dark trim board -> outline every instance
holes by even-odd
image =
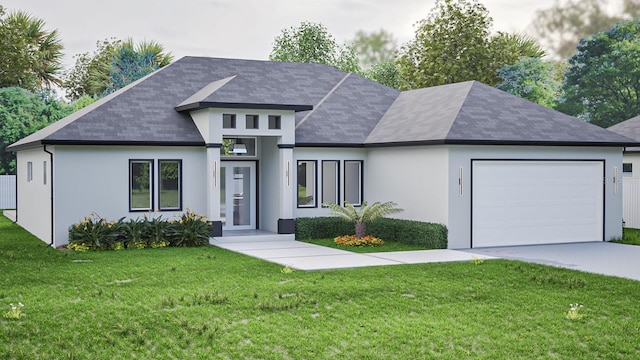
[[[189,104],[174,107],[175,110],[179,112],[208,108],[244,109],[255,109],[278,110],[292,110],[297,112],[313,110],[313,105],[280,104],[239,103],[215,102],[200,101],[202,102],[196,102]]]
[[[550,159],[524,158],[516,158],[512,159],[506,158],[481,158],[477,159],[471,158],[470,161],[470,219],[469,235],[470,241],[470,248],[474,248],[473,239],[473,215],[474,173],[474,163],[487,161],[498,162],[502,161],[507,162],[600,162],[602,165],[602,176],[603,180],[602,185],[602,218],[601,241],[605,241],[606,215],[606,180],[606,159],[574,159],[558,158]]]

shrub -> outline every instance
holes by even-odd
[[[164,220],[160,217],[149,218],[145,215],[143,219],[132,219],[126,220],[122,218],[117,221],[109,221],[105,218],[101,218],[94,213],[69,228],[69,244],[66,248],[77,251],[100,250],[140,249],[149,247],[156,248],[168,246],[199,246],[208,244],[211,231],[208,223],[203,215],[198,215],[188,209],[177,221]]]
[[[423,246],[427,249],[446,249],[448,231],[445,225],[409,220],[386,218],[381,218],[370,224],[367,229],[369,234],[387,241],[392,241]],[[296,238],[301,239],[320,239],[333,238],[353,232],[353,225],[336,217],[317,217],[313,218],[300,218],[296,219]]]
[[[199,246],[208,244],[211,232],[209,223],[204,215],[199,215],[194,212],[189,210],[181,215],[179,219],[175,221],[168,221],[168,225],[166,229],[166,236],[171,246]]]
[[[334,239],[334,241],[337,245],[344,246],[377,246],[385,244],[381,239],[368,235],[359,238],[355,235],[342,235],[344,236],[339,236]]]

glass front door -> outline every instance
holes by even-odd
[[[250,230],[256,228],[256,163],[250,161],[236,162],[221,162],[220,175],[221,192],[220,196],[221,216],[223,230]]]

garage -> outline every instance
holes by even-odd
[[[472,247],[507,246],[598,241],[604,241],[604,160],[471,160],[471,243]]]

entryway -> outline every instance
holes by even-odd
[[[257,210],[256,193],[256,161],[222,161],[220,168],[220,212],[223,231],[238,230],[252,230],[256,229],[256,214]]]

